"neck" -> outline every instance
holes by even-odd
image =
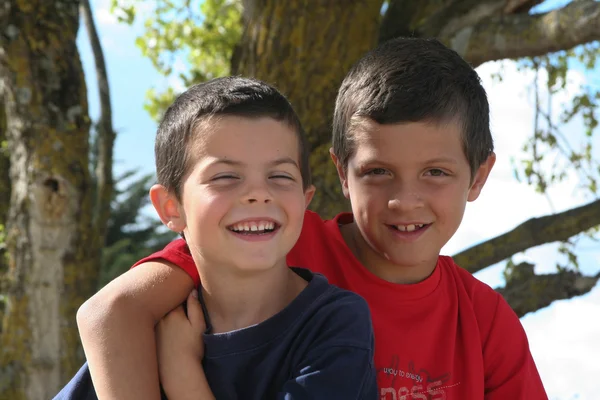
[[[414,284],[423,281],[432,274],[437,264],[437,259],[428,261],[415,265],[399,265],[385,258],[380,254],[372,249],[370,245],[366,242],[355,222],[341,226],[341,233],[344,240],[354,255],[361,263],[366,268],[373,274],[386,281],[397,284]]]
[[[308,283],[285,265],[285,259],[280,264],[259,272],[245,272],[219,265],[196,264],[202,266],[199,270],[202,286],[202,294],[205,306],[211,321],[213,333],[222,333],[244,328],[260,323],[278,313],[290,303],[302,290]]]

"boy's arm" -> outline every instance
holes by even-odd
[[[142,264],[128,271],[112,281],[82,305],[77,314],[78,327],[94,386],[100,399],[160,399],[154,326],[161,318],[184,301],[195,285],[188,274],[178,267],[163,261],[154,261]]]
[[[157,336],[157,346],[160,380],[165,392],[170,400],[214,400],[215,398],[209,385],[201,362],[204,352],[204,347],[202,336],[206,329],[202,308],[198,300],[198,293],[194,290],[187,298],[187,316],[182,306],[178,307],[161,320],[156,328]]]
[[[348,301],[341,300],[342,306],[337,308],[328,316],[326,321],[319,329],[319,337],[311,344],[307,353],[296,367],[294,379],[289,380],[278,394],[277,399],[313,400],[338,399],[374,400],[379,398],[377,389],[376,374],[373,360],[374,352],[374,340],[369,309],[365,301],[357,295],[352,294]]]
[[[514,399],[548,399],[540,377],[530,351],[527,337],[518,317],[503,298],[498,294],[498,302],[494,318],[488,338],[484,346],[485,400]]]

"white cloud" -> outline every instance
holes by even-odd
[[[591,292],[583,296],[569,300],[557,301],[547,308],[521,318],[529,339],[531,350],[537,366],[547,391],[551,399],[564,399],[595,400],[599,398],[600,390],[600,380],[595,377],[600,376],[600,364],[597,360],[600,356],[600,317],[600,282]]]

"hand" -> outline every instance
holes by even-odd
[[[202,336],[206,329],[206,325],[196,290],[193,290],[187,298],[187,318],[182,306],[177,307],[164,317],[158,324],[156,328],[157,350],[160,381],[168,394],[170,388],[176,388],[180,391],[184,387],[193,387],[193,382],[186,383],[186,378],[193,379],[189,374],[182,374],[182,371],[191,371],[200,369],[204,351]]]

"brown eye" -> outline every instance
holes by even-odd
[[[383,175],[387,174],[387,170],[383,168],[375,168],[368,171],[367,171],[366,175]]]
[[[443,176],[447,176],[447,174],[443,171],[440,169],[431,169],[429,170],[428,171],[429,175],[437,177]]]

